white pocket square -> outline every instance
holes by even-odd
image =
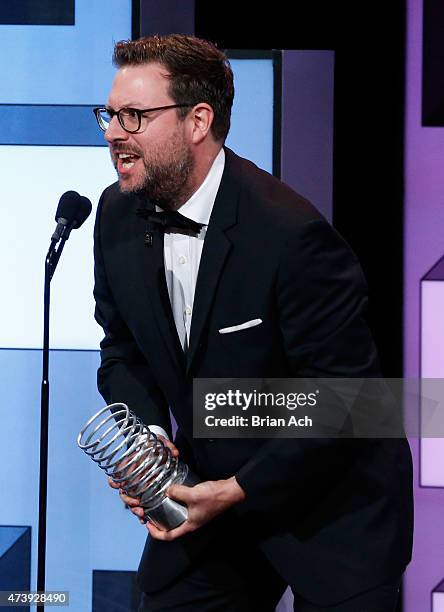
[[[262,323],[262,319],[257,318],[259,319],[254,319],[243,323],[241,324],[223,328],[219,329],[219,333],[222,334],[226,334],[231,333],[250,328],[256,326],[260,325]]]

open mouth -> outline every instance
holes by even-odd
[[[118,169],[119,171],[123,170],[127,170],[131,169],[139,158],[139,156],[127,153],[120,153],[117,155]]]

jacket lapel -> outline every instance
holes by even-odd
[[[209,223],[202,252],[196,285],[190,336],[190,343],[187,355],[187,375],[188,375],[199,348],[199,344],[213,301],[221,274],[232,245],[225,232],[236,223],[239,192],[239,183],[235,179],[233,168],[234,160],[234,154],[225,148],[226,157],[224,171]]]
[[[147,293],[147,301],[150,305],[158,328],[172,360],[183,376],[185,369],[185,358],[177,332],[169,298],[164,266],[164,233],[155,228],[152,232],[152,246],[145,246],[145,235],[148,229],[146,220],[140,218],[136,218],[137,228],[136,232],[137,240],[137,259],[141,264],[141,273]],[[148,312],[144,315],[149,316]]]

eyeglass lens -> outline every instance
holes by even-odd
[[[118,113],[120,122],[124,128],[130,131],[136,131],[140,128],[138,114],[134,110],[128,109],[122,109]],[[99,111],[99,121],[103,130],[109,129],[108,128],[112,118],[109,112],[105,110]]]

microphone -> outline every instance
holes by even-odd
[[[37,580],[38,590],[44,591],[45,587],[47,500],[48,435],[49,423],[49,336],[50,302],[50,284],[67,239],[72,229],[80,227],[91,213],[92,207],[90,200],[73,191],[68,191],[61,196],[57,209],[55,217],[57,224],[56,228],[51,238],[51,242],[45,260],[44,293],[43,352],[42,350],[43,366],[41,389],[40,466],[38,540],[38,557]]]
[[[57,224],[56,228],[51,238],[52,243],[57,243],[61,239],[66,241],[69,237],[71,230],[80,227],[91,213],[92,207],[90,200],[74,191],[67,191],[60,198],[55,217]]]

